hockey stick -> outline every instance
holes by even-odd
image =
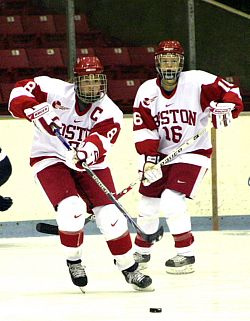
[[[191,145],[198,139],[205,134],[210,127],[205,127],[199,132],[195,135],[182,144],[181,146],[174,150],[168,155],[155,165],[155,167],[157,167],[165,165],[180,154],[183,150],[187,148]],[[116,199],[118,199],[123,196],[131,190],[140,180],[140,178],[138,178],[127,187],[117,194],[116,195]]]
[[[54,235],[59,235],[59,233],[58,226],[56,225],[51,224],[42,222],[36,224],[36,230],[41,233],[49,234]],[[85,223],[84,225],[88,224],[90,221],[93,222],[95,218],[93,213],[86,218]]]
[[[108,197],[112,202],[121,212],[127,219],[136,230],[146,242],[153,243],[159,241],[163,236],[164,230],[163,226],[160,226],[156,232],[152,234],[148,234],[143,231],[140,227],[132,218],[122,205],[119,203],[115,197],[108,189],[98,177],[89,167],[86,163],[83,162],[82,165],[83,167],[90,176],[102,190]],[[71,147],[61,134],[58,128],[53,128],[55,134],[62,143],[67,149],[67,150],[71,150],[72,148]]]
[[[181,145],[180,147],[176,149],[157,164],[157,166],[161,166],[165,165],[180,154],[182,151],[191,145],[205,133],[205,132],[209,129],[205,128],[199,132]],[[38,223],[36,226],[36,230],[42,233],[58,235],[58,227],[55,225],[50,224],[46,223]],[[134,182],[133,182],[127,187],[122,190],[122,191],[115,195],[116,199],[118,199],[128,193],[140,180],[138,177]],[[60,135],[59,137],[57,136],[61,141],[68,150],[68,143],[64,140],[62,136]],[[89,221],[93,220],[92,215],[86,219],[85,224],[86,225]],[[248,183],[250,187],[250,177]]]

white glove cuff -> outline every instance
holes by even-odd
[[[145,163],[148,162],[155,164],[157,164],[160,160],[160,156],[148,156],[150,155],[146,156],[145,154]]]
[[[235,105],[234,103],[218,103],[214,101],[211,101],[210,104],[210,110],[212,114],[217,115],[223,115],[227,113],[232,111],[234,109]]]

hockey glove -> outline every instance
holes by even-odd
[[[55,134],[53,131],[53,127],[58,129],[62,128],[62,124],[59,119],[58,115],[55,113],[54,109],[51,104],[45,102],[28,109],[24,110],[25,113],[28,119],[33,122],[36,127],[43,133],[47,134],[48,135],[55,136]]]
[[[212,117],[212,121],[214,128],[218,129],[224,127],[226,127],[230,125],[232,121],[232,110],[234,109],[235,105],[234,103],[218,103],[214,101],[213,100],[210,104],[210,110]]]
[[[84,170],[84,166],[82,166],[82,163],[86,163],[88,166],[93,164],[98,160],[99,156],[99,151],[95,144],[94,144],[90,142],[82,142],[78,147],[77,149],[68,151],[66,153],[66,165],[71,168],[78,171],[82,171]]]
[[[9,197],[4,197],[0,196],[0,211],[5,211],[7,210],[12,206],[13,202],[11,198]]]
[[[144,186],[148,186],[153,183],[162,178],[163,174],[162,173],[161,166],[157,166],[155,165],[159,162],[160,158],[159,156],[145,156],[145,161],[143,169],[143,173],[142,182]]]

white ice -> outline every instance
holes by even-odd
[[[167,232],[161,241],[154,246],[150,267],[145,271],[152,277],[155,288],[155,292],[135,292],[113,264],[113,260],[101,235],[86,235],[85,240],[84,258],[89,282],[84,295],[72,284],[65,261],[63,252],[57,236],[29,238],[0,239],[1,266],[0,271],[0,321],[7,321],[141,321],[250,321],[250,231],[210,231],[208,232],[195,232],[196,246],[196,270],[193,274],[185,275],[170,275],[165,272],[164,264],[167,259],[175,255],[171,236]],[[162,313],[149,313],[150,307],[162,307]]]

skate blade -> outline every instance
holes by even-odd
[[[174,274],[178,275],[185,274],[189,274],[195,272],[193,265],[194,264],[191,264],[186,266],[180,267],[166,267],[166,272],[169,274]]]
[[[84,295],[86,293],[85,289],[86,291],[85,287],[79,287],[79,288]]]
[[[155,288],[151,285],[145,288],[141,288],[135,285],[132,285],[133,289],[137,290],[135,291],[144,292],[151,292],[155,291]]]

